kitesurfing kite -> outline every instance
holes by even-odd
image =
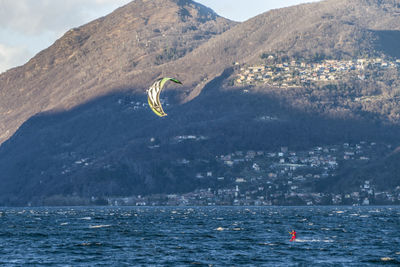
[[[160,94],[164,86],[167,81],[171,81],[178,84],[182,84],[179,80],[172,78],[164,77],[166,78],[161,78],[154,82],[152,86],[147,90],[148,97],[148,101],[149,105],[155,114],[161,117],[167,116],[162,107],[160,100]]]

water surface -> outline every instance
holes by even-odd
[[[49,266],[189,266],[193,265],[206,266],[308,266],[312,264],[319,266],[363,266],[400,265],[400,207],[121,207],[68,207],[64,208],[0,208],[0,266],[42,265]],[[298,234],[297,242],[289,242],[290,236],[288,232],[294,228]]]

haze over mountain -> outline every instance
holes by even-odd
[[[245,88],[252,93],[244,96],[241,89],[228,84],[236,74],[235,61],[242,65],[259,64],[264,53],[311,60],[319,58],[349,59],[367,57],[399,58],[400,54],[400,2],[396,0],[330,0],[270,11],[242,23],[236,23],[220,17],[211,10],[190,0],[136,0],[106,16],[81,27],[69,31],[53,45],[37,55],[25,65],[8,71],[0,76],[0,165],[1,203],[25,203],[33,200],[39,203],[46,197],[57,195],[102,196],[156,193],[193,190],[198,186],[205,186],[204,182],[192,179],[200,168],[217,168],[200,162],[192,168],[182,168],[171,163],[183,158],[197,160],[240,149],[272,149],[284,145],[299,147],[361,139],[382,139],[393,141],[399,132],[398,128],[400,107],[393,98],[400,86],[397,71],[376,85],[374,92],[362,90],[368,84],[361,82],[344,81],[333,90],[324,87],[287,89],[264,86]],[[174,76],[183,81],[184,87],[168,87],[166,94],[170,104],[167,118],[159,120],[142,104],[146,102],[144,91],[152,81],[161,76]],[[354,97],[377,95],[369,105],[354,105]],[[176,143],[176,137],[186,135],[204,136],[196,142]],[[280,118],[276,124],[261,123],[255,119],[266,114]]]

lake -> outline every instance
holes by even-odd
[[[400,265],[400,207],[384,207],[93,207],[27,208],[0,208],[0,266],[21,266],[25,265],[46,266],[290,266],[361,266]],[[290,242],[289,230],[297,230],[297,241]]]

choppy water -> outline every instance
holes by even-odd
[[[0,208],[0,266],[22,266],[26,265],[41,266],[135,266],[151,265],[162,266],[307,266],[312,264],[319,266],[363,266],[400,265],[400,207],[193,207],[174,207],[74,208]],[[298,232],[297,242],[289,242],[290,236],[288,231],[294,229]]]

